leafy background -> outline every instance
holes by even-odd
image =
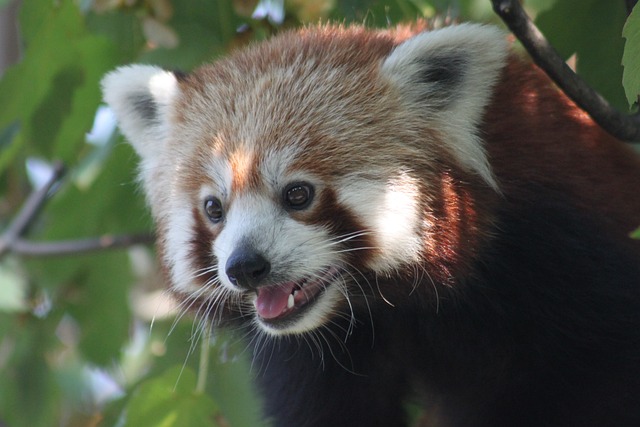
[[[152,63],[184,71],[287,27],[329,19],[378,26],[444,13],[457,18],[498,23],[488,0],[288,0],[284,2],[247,0],[24,0],[18,16],[24,55],[0,80],[0,226],[6,230],[29,194],[45,180],[54,159],[64,162],[68,172],[45,207],[39,210],[26,235],[33,242],[47,242],[115,234],[147,233],[153,228],[134,180],[135,158],[130,147],[123,143],[108,120],[95,120],[100,102],[99,80],[103,74],[119,65],[132,62]],[[202,346],[202,333],[189,316],[179,317],[158,276],[151,245],[136,245],[125,249],[61,256],[33,256],[8,252],[0,256],[0,426],[17,427],[64,426],[260,426],[259,401],[251,387],[251,369],[243,343],[220,332]],[[628,16],[624,1],[578,0],[529,0],[524,3],[545,34],[585,79],[621,110],[635,109],[640,89],[640,8]]]

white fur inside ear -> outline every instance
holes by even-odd
[[[102,81],[102,87],[105,101],[115,113],[121,130],[143,160],[149,161],[160,153],[162,147],[157,146],[165,140],[169,111],[175,97],[178,92],[178,85],[175,75],[158,67],[145,65],[132,65],[119,68],[105,76]]]
[[[508,44],[504,33],[495,27],[473,24],[462,24],[419,34],[398,45],[383,62],[381,72],[400,92],[410,109],[420,115],[445,135],[444,142],[464,167],[479,174],[488,184],[497,190],[497,184],[491,170],[482,142],[477,134],[477,128],[505,63],[508,50]]]

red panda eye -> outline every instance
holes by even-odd
[[[304,209],[309,206],[313,198],[314,190],[310,184],[306,183],[292,183],[287,186],[284,191],[284,201],[287,207],[291,209],[300,210]]]
[[[223,211],[222,206],[220,200],[214,197],[210,197],[205,200],[204,207],[205,212],[208,217],[213,223],[217,223],[221,221],[223,217]]]

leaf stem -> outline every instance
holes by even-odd
[[[27,257],[44,257],[76,255],[111,249],[127,248],[137,244],[150,245],[154,242],[154,236],[151,234],[134,234],[132,235],[106,235],[90,238],[42,242],[35,242],[20,238],[14,240],[10,248],[12,253]]]
[[[207,379],[209,363],[210,350],[212,327],[212,323],[208,322],[203,333],[204,335],[201,343],[201,347],[199,365],[197,382],[195,390],[195,394],[203,394],[205,391]]]

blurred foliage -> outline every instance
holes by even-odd
[[[606,96],[613,105],[620,109],[626,109],[627,103],[621,83],[623,69],[621,63],[624,46],[624,40],[621,36],[626,17],[626,9],[624,1],[578,0],[563,0],[555,2],[552,7],[539,15],[536,23],[555,48],[567,59],[576,54],[576,71],[586,80],[588,84]],[[607,64],[606,69],[602,64]]]
[[[623,84],[629,105],[640,102],[640,7],[636,6],[632,11],[623,29],[623,35],[626,40],[626,44],[622,61],[624,67],[623,78]]]
[[[25,56],[0,79],[0,226],[6,228],[36,183],[46,178],[47,164],[58,158],[68,166],[68,176],[29,229],[28,238],[41,242],[97,236],[107,233],[140,233],[153,228],[135,183],[135,157],[129,146],[122,143],[112,129],[87,136],[92,127],[100,101],[99,80],[103,74],[123,63],[146,62],[184,71],[285,28],[322,20],[363,23],[370,26],[386,26],[402,21],[445,14],[458,19],[497,22],[488,0],[289,0],[285,1],[227,0],[23,0],[19,19]],[[12,427],[69,426],[260,426],[259,402],[250,385],[252,375],[242,343],[218,333],[213,340],[203,392],[196,390],[205,375],[197,356],[201,333],[190,319],[177,316],[170,297],[163,292],[151,248],[135,247],[125,250],[64,257],[27,258],[9,254],[0,259],[0,425]],[[636,102],[640,86],[640,13],[636,10],[625,26],[626,14],[623,1],[577,0],[529,0],[525,5],[560,52],[567,58],[576,54],[577,71],[621,109]],[[38,159],[41,167],[26,167]]]

